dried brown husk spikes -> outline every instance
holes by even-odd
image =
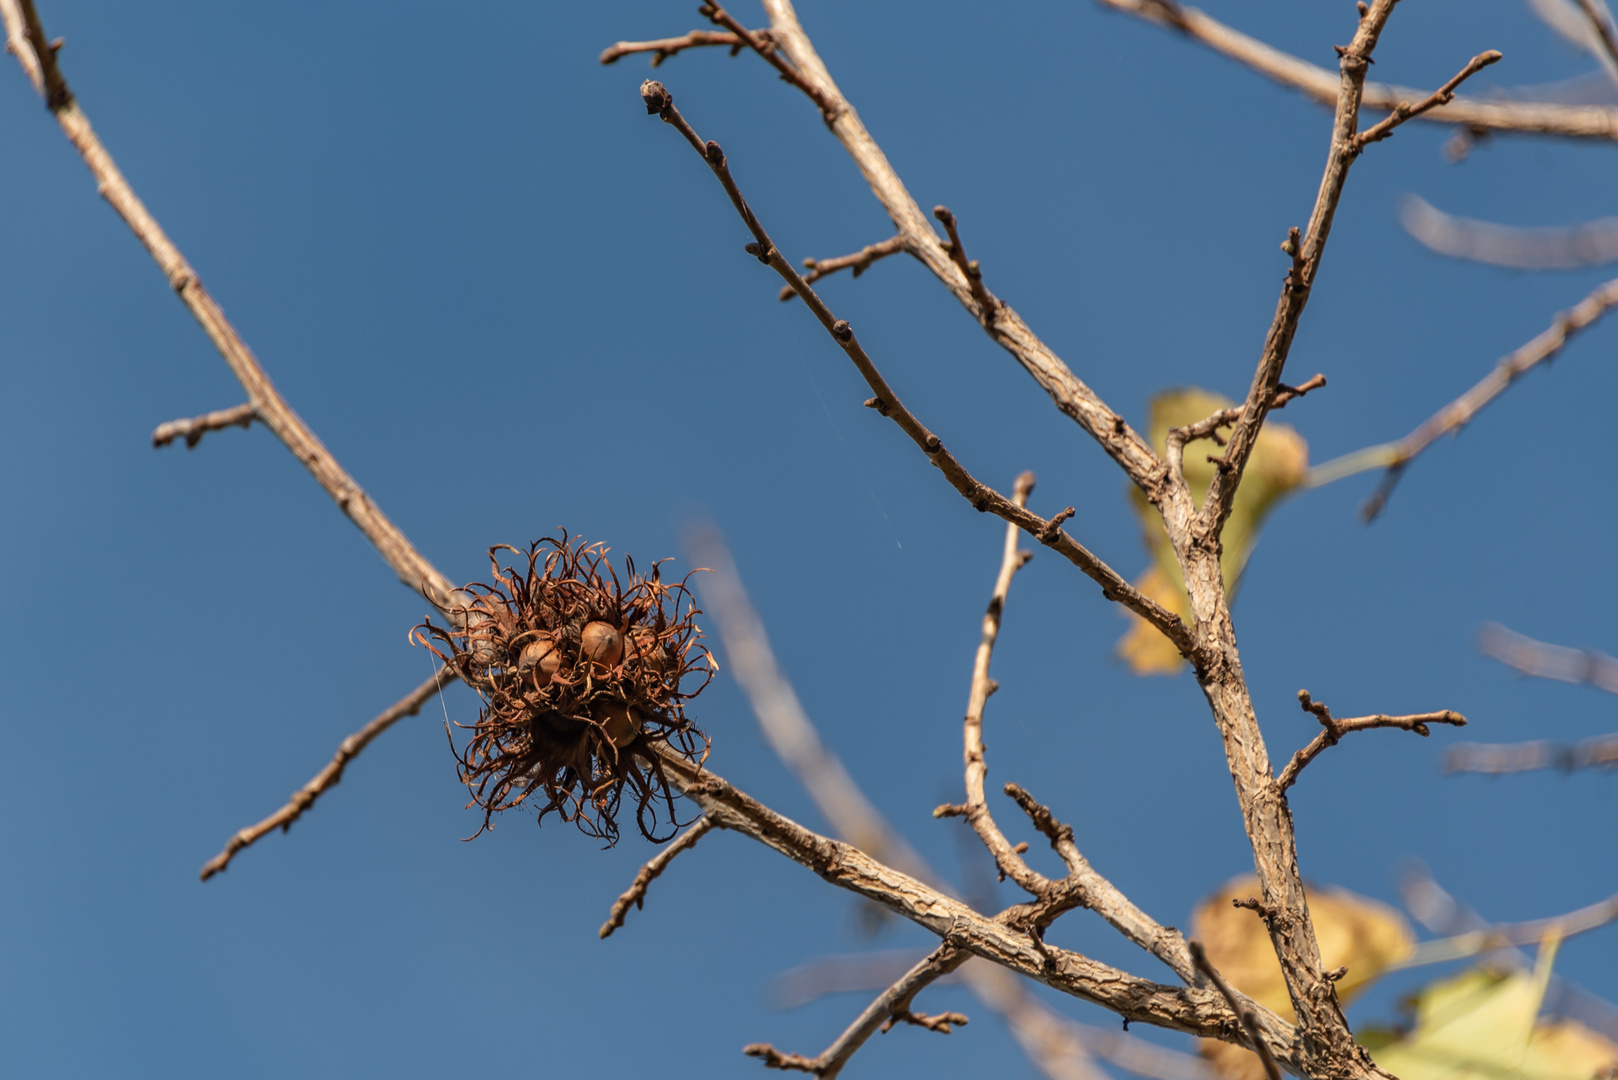
[[[702,691],[716,669],[693,618],[700,613],[685,582],[664,583],[656,562],[648,578],[637,574],[633,560],[626,560],[626,579],[620,580],[602,545],[570,540],[564,531],[559,539],[543,538],[524,551],[503,544],[490,549],[492,583],[470,583],[439,608],[449,625],[435,626],[430,617],[411,631],[411,639],[432,651],[480,695],[482,706],[476,724],[454,726],[472,734],[456,751],[460,775],[490,825],[493,814],[532,802],[541,821],[552,811],[610,845],[618,840],[617,816],[627,787],[641,833],[654,842],[666,841],[678,827],[673,790],[655,755],[663,747],[695,762],[706,756],[708,739],[685,714],[685,703]]]

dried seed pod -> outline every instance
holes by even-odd
[[[456,747],[460,774],[488,823],[494,813],[533,801],[541,820],[552,810],[590,834],[615,843],[619,833],[616,815],[627,786],[642,834],[658,841],[660,806],[668,811],[667,825],[675,825],[673,792],[654,755],[671,751],[695,762],[707,751],[707,739],[685,714],[685,703],[702,689],[714,671],[693,617],[698,614],[685,583],[665,584],[654,563],[650,577],[638,575],[631,560],[621,579],[601,546],[570,540],[565,535],[532,543],[526,552],[503,546],[491,549],[492,583],[475,583],[457,591],[443,608],[447,628],[426,621],[411,632],[481,695],[482,707],[465,743]],[[501,565],[502,551],[527,559],[526,566]]]
[[[561,655],[553,638],[547,634],[542,635],[525,645],[518,661],[518,672],[529,676],[537,690],[544,688],[559,671],[561,663]]]
[[[655,631],[645,626],[635,626],[628,633],[628,652],[635,662],[654,672],[661,673],[669,669],[670,659],[663,648]]]
[[[610,701],[597,705],[596,713],[609,739],[615,747],[622,749],[628,746],[644,727],[645,716],[639,709],[621,702]]]
[[[600,621],[591,621],[583,627],[580,637],[581,661],[589,661],[608,668],[617,666],[623,658],[624,642],[622,634],[611,624]]]

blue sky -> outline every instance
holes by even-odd
[[[212,434],[195,450],[149,448],[156,423],[237,403],[242,393],[7,58],[0,80],[0,314],[7,393],[0,395],[0,561],[22,593],[3,629],[9,750],[0,763],[0,1053],[7,1073],[30,1076],[415,1076],[643,1069],[673,1076],[756,1076],[744,1042],[817,1053],[865,1003],[848,996],[777,1014],[761,994],[771,975],[828,953],[925,945],[909,926],[862,939],[852,899],[742,838],[717,833],[682,858],[610,942],[595,931],[651,847],[634,837],[608,852],[567,827],[511,816],[478,840],[440,728],[476,709],[463,689],[384,736],[291,834],[270,836],[206,886],[195,873],[231,832],[276,808],[355,729],[430,671],[404,635],[425,611],[275,439],[260,429]],[[301,415],[426,555],[454,579],[479,577],[486,547],[566,527],[643,560],[678,554],[680,524],[703,512],[718,521],[807,710],[874,800],[937,867],[959,866],[954,827],[929,813],[960,790],[959,720],[1001,533],[950,490],[894,426],[859,405],[869,391],[799,304],[784,305],[707,168],[638,102],[645,60],[598,66],[602,46],[698,27],[691,5],[53,3],[41,10],[72,86],[117,160]],[[1140,422],[1153,392],[1190,383],[1235,395],[1246,389],[1285,266],[1276,244],[1308,215],[1328,142],[1328,112],[1160,29],[1078,2],[1016,5],[827,2],[800,11],[824,58],[921,205],[949,204],[989,282],[1105,400]],[[1535,637],[1617,651],[1610,428],[1616,327],[1599,327],[1418,463],[1374,527],[1355,518],[1368,476],[1302,495],[1275,512],[1234,610],[1255,703],[1277,759],[1314,734],[1293,696],[1304,686],[1342,715],[1456,708],[1478,740],[1577,739],[1618,728],[1614,699],[1587,688],[1521,680],[1473,650],[1477,625],[1492,619]],[[1455,167],[1438,153],[1447,131],[1411,124],[1356,165],[1288,372],[1328,375],[1330,387],[1286,411],[1318,461],[1403,434],[1604,279],[1601,269],[1529,275],[1438,259],[1403,235],[1393,209],[1411,191],[1448,211],[1528,226],[1612,215],[1613,146],[1498,138]],[[1215,730],[1192,679],[1137,680],[1111,659],[1124,622],[1072,568],[1042,552],[1013,586],[986,727],[992,781],[1018,780],[1070,820],[1089,859],[1150,913],[1183,926],[1197,897],[1251,865]],[[1611,777],[1444,778],[1444,729],[1426,741],[1386,732],[1351,740],[1311,767],[1292,796],[1305,876],[1391,900],[1400,859],[1423,858],[1445,885],[1496,919],[1550,915],[1613,893]],[[917,263],[895,258],[823,289],[912,408],[986,482],[1037,470],[1036,509],[1080,506],[1073,533],[1129,577],[1148,565],[1118,472]],[[810,105],[753,59],[713,50],[679,55],[657,71],[702,135],[722,141],[750,202],[790,259],[840,254],[891,235],[886,217]],[[1380,79],[1435,86],[1486,47],[1507,54],[1477,85],[1546,82],[1592,68],[1517,5],[1415,0],[1399,7],[1377,53]],[[923,999],[977,1021],[947,1039],[908,1029],[874,1040],[855,1072],[1031,1073],[1006,1034],[959,989]],[[764,744],[735,685],[721,676],[697,704],[720,773],[799,821],[825,824]],[[1207,1],[1210,13],[1317,64],[1352,33],[1352,4]],[[1168,974],[1080,912],[1051,939],[1159,978]],[[1613,996],[1610,930],[1565,947],[1558,971]],[[1407,979],[1371,994],[1354,1019],[1386,1017]]]

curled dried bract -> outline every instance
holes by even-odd
[[[660,804],[666,812],[669,835],[677,825],[672,791],[652,751],[659,744],[693,761],[705,756],[709,740],[684,713],[685,703],[702,690],[715,669],[694,619],[698,612],[685,582],[663,583],[657,563],[645,577],[626,559],[626,579],[620,580],[603,547],[563,535],[533,542],[526,552],[502,544],[490,549],[492,582],[468,584],[439,609],[449,624],[440,628],[430,618],[411,630],[412,640],[428,648],[481,696],[482,707],[469,737],[456,751],[460,775],[489,824],[493,814],[534,800],[540,820],[553,811],[610,844],[618,839],[617,815],[626,787],[635,806],[637,824],[645,837],[659,842]]]

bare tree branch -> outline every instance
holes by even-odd
[[[698,817],[678,838],[668,844],[640,869],[630,887],[612,905],[608,919],[599,930],[599,937],[605,939],[623,925],[630,906],[643,908],[645,896],[651,882],[662,874],[675,857],[694,846],[714,826],[706,816]]]
[[[1379,516],[1407,466],[1442,435],[1460,430],[1512,383],[1540,363],[1554,358],[1575,334],[1593,324],[1618,303],[1618,278],[1600,285],[1571,310],[1560,314],[1549,328],[1502,359],[1486,377],[1399,441],[1369,447],[1324,464],[1311,473],[1310,483],[1313,487],[1370,469],[1381,468],[1386,470],[1374,493],[1361,508],[1361,516],[1368,522]]]
[[[1264,1040],[1258,1026],[1256,1014],[1244,1008],[1233,990],[1208,960],[1200,942],[1193,941],[1188,944],[1190,952],[1197,969],[1210,980],[1225,998],[1233,1011],[1237,1012],[1253,1046],[1262,1061],[1268,1080],[1281,1080],[1281,1073],[1274,1054]]]
[[[721,827],[749,836],[815,872],[825,881],[874,901],[938,935],[943,941],[1083,1000],[1093,1002],[1129,1020],[1248,1045],[1241,1021],[1218,992],[1203,988],[1162,986],[1100,963],[1081,954],[1043,944],[1028,933],[983,915],[920,881],[883,864],[850,845],[818,835],[766,807],[711,772],[671,755],[659,754],[657,764]],[[1304,1071],[1294,1027],[1261,1006],[1239,998],[1254,1013],[1263,1037],[1273,1046],[1287,1048],[1283,1060],[1291,1071]],[[1365,1063],[1348,1066],[1344,1075],[1353,1077],[1381,1076]]]
[[[1562,915],[1514,924],[1497,924],[1437,940],[1422,942],[1409,957],[1392,965],[1389,970],[1397,970],[1450,961],[1515,946],[1536,945],[1552,937],[1562,940],[1602,927],[1618,919],[1618,893],[1601,901]]]
[[[1351,143],[1356,152],[1367,145],[1390,137],[1394,129],[1411,119],[1417,118],[1439,106],[1451,103],[1455,97],[1455,89],[1465,80],[1483,68],[1499,61],[1503,57],[1499,51],[1490,50],[1475,57],[1458,73],[1436,91],[1413,106],[1402,100],[1385,119],[1355,136]]]
[[[249,403],[218,410],[192,418],[169,421],[159,425],[153,432],[152,441],[154,448],[160,448],[179,438],[183,438],[188,449],[196,446],[206,432],[220,430],[232,426],[239,426],[246,430],[258,415],[256,406]]]
[[[761,621],[750,605],[733,561],[712,526],[691,530],[686,541],[693,561],[714,569],[702,582],[704,605],[717,622],[726,653],[727,669],[741,684],[770,743],[844,839],[862,838],[861,848],[878,859],[936,885],[938,878],[861,793],[835,756],[825,748],[773,656]],[[1021,986],[1020,977],[984,961],[969,961],[959,974],[976,996],[1005,1017],[1018,1041],[1051,1080],[1098,1080],[1087,1049],[1091,1030],[1051,1012]],[[1134,1072],[1150,1061],[1158,1071],[1145,1073],[1167,1080],[1186,1080],[1200,1071],[1196,1060],[1133,1045],[1136,1041],[1106,1043],[1110,1055]],[[1098,912],[1119,926],[1121,911],[1135,909],[1098,875],[1089,887]],[[1162,929],[1144,915],[1137,915],[1141,925],[1156,929],[1135,937],[1160,942],[1154,952],[1179,939],[1176,931]],[[1025,499],[1032,475],[1020,479],[1015,490]],[[1008,550],[1015,551],[1015,528],[1008,525]]]
[[[1614,65],[1618,65],[1618,37],[1603,4],[1599,4],[1594,0],[1576,0],[1579,6],[1587,17],[1604,52],[1607,59]]]
[[[1598,651],[1576,649],[1544,643],[1514,632],[1498,624],[1484,625],[1479,635],[1479,651],[1528,675],[1572,683],[1584,683],[1618,695],[1618,660]]]
[[[1334,719],[1325,704],[1313,701],[1307,690],[1299,690],[1298,697],[1302,708],[1316,716],[1324,729],[1307,746],[1296,752],[1277,778],[1277,786],[1283,792],[1295,783],[1301,771],[1328,747],[1336,745],[1344,735],[1357,731],[1385,728],[1394,728],[1413,732],[1423,737],[1430,736],[1429,724],[1447,724],[1459,727],[1468,723],[1463,715],[1448,710],[1419,714],[1392,716],[1383,714],[1345,719]]]
[[[911,1004],[920,990],[958,968],[970,958],[970,954],[945,943],[915,965],[871,1003],[828,1048],[815,1058],[783,1053],[768,1044],[752,1044],[743,1049],[746,1055],[763,1059],[768,1068],[809,1072],[826,1080],[837,1076],[858,1049],[878,1030],[885,1032],[898,1022],[914,1023],[948,1035],[952,1024],[965,1024],[967,1019],[959,1014],[948,1013],[938,1017],[924,1017],[911,1011]]]
[[[609,65],[628,55],[649,52],[654,54],[650,62],[652,67],[660,66],[663,61],[688,48],[707,46],[729,46],[733,57],[748,44],[734,33],[694,30],[682,36],[644,41],[620,41],[602,51],[598,61],[604,65]]]
[[[1488,744],[1464,743],[1453,746],[1445,754],[1443,768],[1446,773],[1476,773],[1495,776],[1548,769],[1570,772],[1586,769],[1618,770],[1618,734],[1590,738],[1572,745],[1541,740],[1509,744]]]
[[[22,57],[25,51],[34,54],[41,77],[34,80],[48,107],[96,179],[98,191],[148,251],[180,299],[192,313],[243,386],[258,419],[285,444],[365,535],[408,587],[423,590],[435,603],[446,604],[453,586],[428,562],[341,466],[313,432],[289,406],[188,263],[134,193],[75,100],[56,64],[56,50],[48,45],[33,0],[3,0],[0,16],[5,19],[8,43],[30,75],[35,67]]]
[[[1072,515],[1072,508],[1047,521],[978,481],[902,403],[872,362],[846,321],[838,319],[777,249],[740,192],[728,168],[727,160],[718,142],[702,140],[673,104],[672,96],[663,84],[648,80],[641,89],[647,109],[680,132],[714,172],[755,239],[745,250],[773,268],[798,294],[856,366],[876,396],[866,404],[894,420],[976,510],[991,512],[1013,523],[1063,555],[1100,586],[1105,597],[1123,604],[1162,632],[1184,653],[1191,649],[1191,636],[1179,617],[1147,597],[1059,527],[1062,520]]]
[[[1197,9],[1167,0],[1096,0],[1104,6],[1180,32],[1188,38],[1236,60],[1280,84],[1297,89],[1315,101],[1331,106],[1338,98],[1339,76],[1227,27]],[[1423,119],[1476,130],[1555,135],[1578,138],[1618,139],[1618,108],[1603,106],[1577,106],[1532,102],[1496,102],[1457,97],[1454,101],[1424,114]],[[1406,87],[1369,83],[1364,86],[1363,105],[1367,108],[1392,111],[1401,103],[1419,99],[1423,92]]]
[[[805,283],[812,283],[828,275],[844,269],[852,268],[852,276],[857,278],[877,260],[906,250],[905,241],[901,235],[867,246],[852,254],[826,259],[805,258],[802,263],[810,272],[804,276]],[[797,293],[791,285],[784,285],[778,295],[779,299],[784,302],[796,297]]]
[[[226,869],[236,854],[278,827],[284,832],[326,792],[340,782],[347,765],[374,739],[404,717],[416,715],[421,707],[431,696],[456,679],[453,669],[446,666],[342,742],[332,759],[319,773],[293,795],[285,806],[256,824],[241,830],[231,837],[222,851],[202,867],[199,878],[204,881]]]
[[[1608,217],[1568,227],[1515,227],[1447,214],[1415,195],[1402,198],[1398,211],[1399,221],[1406,232],[1427,248],[1442,255],[1502,267],[1531,270],[1580,268],[1618,261],[1618,218]]]

